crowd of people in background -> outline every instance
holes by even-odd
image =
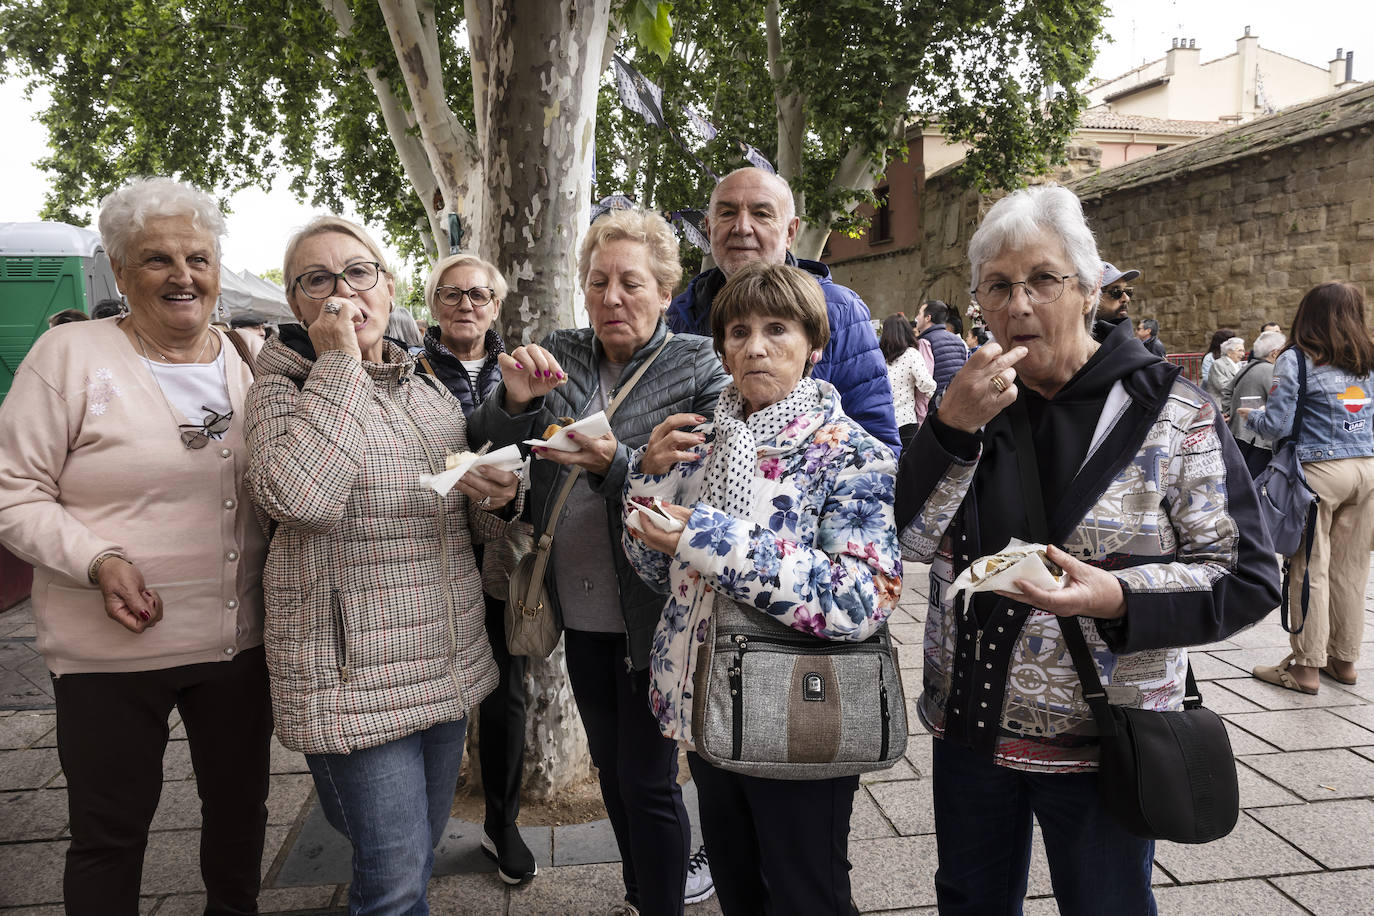
[[[510,286],[493,262],[465,253],[440,259],[426,281],[424,327],[395,303],[395,277],[383,251],[360,225],[326,215],[293,234],[282,259],[293,322],[272,330],[253,317],[215,325],[223,218],[210,196],[167,178],[138,179],[104,199],[98,224],[124,298],[58,316],[24,361],[0,410],[0,542],[35,567],[37,644],[52,674],[72,836],[64,874],[69,914],[134,914],[173,708],[186,726],[202,807],[201,871],[209,914],[256,913],[266,818],[270,736],[305,756],[325,817],[353,847],[350,914],[425,914],[436,844],[450,813],[470,716],[477,716],[485,813],[481,843],[502,882],[521,885],[539,874],[518,826],[526,731],[526,658],[506,648],[506,581],[539,532],[560,523],[542,581],[561,627],[568,676],[621,860],[622,885],[607,913],[672,915],[716,892],[724,913],[852,914],[848,836],[859,771],[825,778],[762,776],[700,752],[702,662],[718,622],[743,621],[760,637],[838,648],[879,638],[902,593],[903,560],[930,563],[920,696],[911,706],[932,735],[938,907],[946,915],[1015,911],[1025,894],[1033,824],[1040,824],[1060,912],[1152,912],[1153,841],[1130,834],[1098,798],[1096,728],[1065,645],[1085,639],[1116,701],[1152,710],[1180,708],[1187,647],[1226,638],[1279,604],[1279,574],[1252,480],[1303,413],[1298,449],[1321,508],[1308,559],[1312,609],[1287,658],[1254,676],[1311,695],[1325,678],[1355,684],[1374,508],[1373,349],[1360,292],[1344,282],[1318,285],[1298,304],[1289,336],[1266,324],[1249,350],[1232,328],[1216,330],[1195,384],[1166,358],[1157,320],[1130,316],[1139,271],[1103,262],[1076,196],[1054,184],[1015,191],[990,208],[969,244],[970,327],[956,307],[931,298],[871,329],[868,306],[822,264],[790,253],[799,225],[786,181],[747,167],[717,183],[705,218],[713,265],[685,283],[674,231],[657,213],[614,209],[591,224],[576,265],[589,324],[510,347],[497,325]],[[1019,541],[1041,544],[1064,578],[1058,591],[1028,583],[956,600],[950,586],[972,563]],[[420,484],[455,455],[514,445],[529,453],[525,475],[480,465],[443,495]],[[702,846],[695,849],[677,769],[682,746],[698,789]],[[522,444],[602,412],[606,433],[569,437],[571,448]]]

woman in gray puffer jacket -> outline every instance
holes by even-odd
[[[362,228],[331,216],[314,221],[291,240],[285,258],[289,305],[307,329],[291,324],[259,354],[247,408],[248,480],[263,523],[276,526],[263,579],[267,616],[264,633],[277,734],[286,747],[305,753],[327,819],[354,844],[350,914],[427,914],[426,889],[438,840],[447,821],[462,755],[467,715],[496,684],[497,674],[484,626],[484,601],[471,544],[503,534],[507,522],[486,510],[504,508],[518,494],[516,475],[484,469],[468,473],[445,498],[417,484],[420,475],[443,470],[446,454],[469,449],[463,410],[442,385],[414,377],[414,362],[402,349],[382,339],[395,287],[378,248]]]
[[[536,533],[544,531],[570,465],[583,468],[561,517],[546,578],[549,594],[563,621],[569,678],[599,775],[603,797],[621,853],[627,903],[646,916],[681,914],[691,832],[676,780],[677,744],[661,735],[649,707],[649,646],[665,600],[637,576],[623,551],[621,503],[630,456],[670,415],[692,427],[710,418],[727,377],[707,338],[689,334],[669,338],[662,316],[681,273],[675,236],[661,217],[641,211],[613,211],[594,222],[580,251],[579,272],[591,328],[553,331],[540,345],[525,345],[501,357],[503,384],[469,417],[474,440],[491,439],[494,447],[539,436],[551,425],[601,412],[649,359],[655,360],[611,418],[612,433],[593,439],[579,438],[574,453],[537,447],[531,468],[530,495]]]

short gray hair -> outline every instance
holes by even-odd
[[[1095,307],[1100,299],[1100,286],[1103,270],[1094,236],[1087,225],[1079,199],[1067,189],[1051,183],[1021,189],[997,201],[988,212],[970,240],[968,252],[972,280],[971,289],[977,288],[984,265],[998,256],[1007,248],[1023,246],[1040,230],[1047,231],[1061,243],[1076,272],[1078,289]]]
[[[1221,343],[1219,350],[1224,353],[1239,349],[1242,353],[1246,350],[1245,342],[1241,337],[1231,337]]]
[[[294,288],[293,263],[299,248],[306,239],[322,234],[336,233],[352,237],[367,249],[380,266],[380,270],[390,274],[385,253],[363,226],[346,219],[331,215],[322,215],[316,217],[289,238],[283,257],[283,281],[286,285],[288,300],[292,296]]]
[[[226,231],[225,219],[214,199],[204,192],[165,176],[137,177],[101,200],[98,225],[103,244],[111,261],[123,264],[134,241],[150,220],[170,216],[188,216],[195,227],[211,235],[214,239],[216,259],[221,255],[220,238]]]
[[[1258,359],[1265,359],[1275,351],[1283,346],[1286,339],[1283,333],[1276,331],[1267,331],[1260,334],[1255,341],[1253,349],[1253,356]]]
[[[435,293],[441,281],[442,276],[449,270],[455,267],[471,267],[484,271],[495,299],[504,301],[508,292],[508,285],[503,275],[495,265],[475,255],[462,253],[456,253],[444,257],[431,270],[426,283],[424,300],[427,306],[432,305]]]

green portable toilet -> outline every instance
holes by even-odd
[[[94,304],[105,298],[120,298],[115,279],[98,232],[57,222],[0,222],[0,401],[8,393],[17,368],[39,335],[48,329],[48,316],[71,307],[88,313]]]

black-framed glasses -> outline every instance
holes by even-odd
[[[970,292],[975,302],[983,312],[995,312],[1004,309],[1009,303],[1016,287],[1020,286],[1024,289],[1028,299],[1033,304],[1046,304],[1057,300],[1062,295],[1066,280],[1076,278],[1077,274],[1062,275],[1049,272],[1043,272],[1023,281],[986,281]]]
[[[193,450],[204,448],[211,438],[221,437],[229,428],[233,415],[232,408],[227,414],[221,414],[202,404],[202,409],[208,412],[201,423],[179,424],[181,440],[186,448]]]
[[[383,270],[379,262],[373,261],[361,261],[349,265],[341,272],[335,272],[319,269],[309,271],[298,276],[293,282],[293,286],[298,286],[308,296],[313,299],[327,299],[334,295],[339,280],[343,281],[355,291],[361,292],[369,290],[375,287]]]
[[[436,287],[435,297],[441,304],[451,307],[459,305],[463,298],[467,297],[473,308],[481,308],[491,303],[494,299],[494,289],[490,287],[477,286],[467,289],[450,285]]]
[[[1124,295],[1128,297],[1134,297],[1134,287],[1113,287],[1105,290],[1105,295],[1114,300],[1119,300]]]

